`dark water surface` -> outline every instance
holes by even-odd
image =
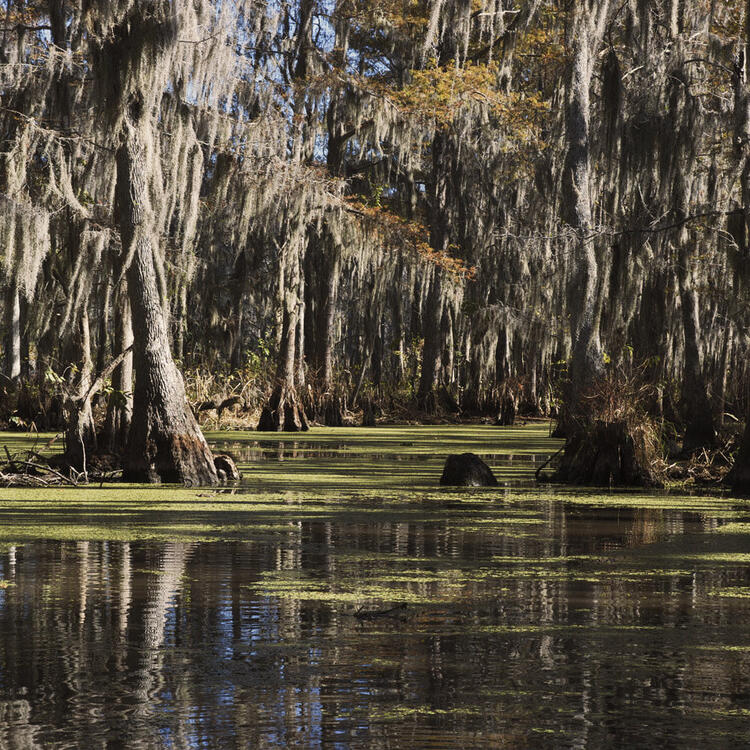
[[[92,495],[71,493],[66,508],[35,504],[36,528],[10,500],[0,511],[0,748],[634,748],[744,748],[750,746],[750,507],[726,499],[509,490],[492,493],[417,491],[318,496],[193,493],[191,502],[171,489],[172,514],[134,501],[126,513],[107,498],[97,507]],[[89,533],[82,524],[83,510],[105,520]],[[146,535],[142,520],[155,517]]]
[[[495,507],[479,510],[483,518],[436,519],[369,523],[344,519],[290,523],[288,530],[254,541],[188,542],[66,542],[39,539],[0,553],[1,578],[12,584],[0,591],[0,717],[3,747],[592,747],[747,747],[750,727],[750,588],[745,537],[714,531],[723,520],[685,511],[600,509],[542,500],[508,508],[507,525]]]

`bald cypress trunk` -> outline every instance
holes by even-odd
[[[319,303],[319,313],[315,316],[316,332],[316,365],[320,374],[320,385],[322,396],[319,407],[325,426],[342,426],[343,420],[342,398],[334,389],[334,345],[336,309],[341,261],[339,247],[332,242],[330,248],[326,248],[321,255],[324,260],[325,275],[322,286],[323,299]]]
[[[320,319],[319,339],[321,343],[322,372],[321,381],[322,388],[327,391],[331,388],[333,381],[333,357],[334,327],[336,311],[336,302],[338,289],[340,269],[340,252],[337,247],[331,247],[330,256],[327,260],[324,297]]]
[[[99,316],[98,346],[97,350],[96,371],[101,372],[106,366],[107,361],[110,354],[109,338],[110,324],[110,310],[112,298],[112,286],[108,281],[105,286],[103,300],[102,298]]]
[[[575,3],[569,30],[569,43],[574,47],[568,82],[568,100],[565,118],[567,148],[563,170],[563,217],[575,233],[576,254],[573,292],[577,301],[574,308],[573,331],[573,349],[570,367],[570,388],[565,411],[576,421],[585,410],[583,398],[590,387],[603,373],[603,367],[598,319],[599,303],[599,269],[594,238],[592,234],[592,214],[590,188],[591,176],[589,132],[590,126],[590,91],[593,75],[596,50],[601,40],[602,29],[596,27],[595,3]],[[598,5],[599,12],[606,14],[607,0],[602,0]]]
[[[104,433],[104,439],[109,451],[120,453],[126,448],[132,415],[133,403],[132,387],[133,373],[133,353],[129,353],[115,370],[112,377],[112,386],[113,390],[108,407]],[[129,298],[128,298],[126,282],[122,281],[124,289],[121,287],[117,294],[114,313],[115,324],[114,347],[115,355],[125,351],[133,344],[133,332]]]
[[[128,286],[135,336],[133,357],[136,374],[132,421],[124,464],[124,476],[127,480],[141,482],[179,482],[197,485],[218,483],[218,479],[211,452],[187,403],[182,378],[172,358],[169,337],[157,277],[153,230],[150,224],[150,203],[147,168],[149,157],[147,145],[150,138],[151,118],[139,97],[134,94],[124,119],[120,146],[117,152],[117,180],[118,220],[123,248],[133,254],[127,274]]]
[[[745,18],[744,41],[741,62],[735,72],[735,142],[741,180],[742,209],[745,246],[741,249],[747,259],[750,240],[750,0],[747,0],[745,6]],[[750,411],[746,416],[746,425],[739,453],[727,480],[735,494],[750,495]]]
[[[442,329],[443,305],[443,278],[441,268],[435,267],[422,318],[423,327],[422,334],[424,341],[421,371],[417,400],[419,408],[429,413],[436,411],[437,403],[435,390],[438,384],[441,368],[441,355],[443,348]],[[434,250],[441,253],[446,251],[449,243],[449,231],[447,209],[448,171],[450,154],[446,136],[438,132],[434,138],[432,145],[432,159],[433,177],[430,189],[429,211],[430,215],[430,244]]]
[[[5,301],[5,317],[6,329],[4,363],[4,374],[10,381],[17,381],[21,374],[21,303],[19,286],[15,278],[12,278],[6,290]]]
[[[299,313],[299,293],[300,255],[295,251],[286,268],[288,279],[282,274],[281,283],[285,285],[283,295],[283,313],[281,325],[279,360],[276,385],[267,404],[262,411],[257,428],[258,431],[283,431],[294,432],[308,430],[308,424],[304,411],[299,402],[295,386],[296,368],[297,332]]]
[[[687,453],[703,447],[709,447],[715,443],[716,435],[712,406],[708,397],[705,379],[703,374],[701,358],[697,300],[693,284],[691,266],[693,253],[688,247],[688,241],[685,237],[681,244],[678,263],[678,276],[684,337],[684,370],[682,394],[683,408],[686,418],[686,427],[683,445],[683,451]]]
[[[442,344],[442,330],[441,326],[443,305],[441,270],[436,268],[426,301],[423,318],[424,332],[424,346],[422,356],[422,366],[418,394],[418,402],[419,408],[427,412],[434,412],[437,406],[435,392],[440,372]]]
[[[562,214],[575,236],[575,270],[571,298],[575,300],[573,308],[573,344],[570,365],[570,382],[562,417],[566,440],[565,449],[557,479],[576,484],[652,484],[655,480],[645,440],[641,431],[624,419],[614,420],[600,413],[597,399],[593,398],[596,385],[605,375],[600,335],[600,321],[608,267],[598,259],[592,211],[590,135],[590,93],[597,51],[602,41],[609,8],[609,0],[583,0],[574,4],[568,34],[568,42],[573,51],[568,80],[568,100],[565,118],[567,148],[563,170]]]
[[[67,406],[69,413],[65,436],[66,440],[65,461],[79,471],[86,471],[88,461],[97,448],[97,439],[90,398],[84,398],[92,384],[93,364],[91,353],[91,342],[88,311],[84,308],[78,326],[78,334],[74,339],[77,350],[75,358],[79,367],[76,388],[82,398],[71,400]]]

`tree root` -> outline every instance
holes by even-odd
[[[632,430],[625,421],[607,422],[598,419],[586,429],[579,428],[568,438],[559,468],[553,481],[575,484],[603,486],[634,486],[657,487],[663,484],[658,470],[659,456],[654,453],[651,440],[645,429]]]
[[[264,407],[257,427],[257,431],[274,432],[284,431],[291,432],[307,431],[309,427],[304,410],[293,387],[286,385],[279,385],[274,390],[268,404]]]

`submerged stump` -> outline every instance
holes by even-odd
[[[487,464],[474,453],[448,455],[439,484],[446,486],[463,486],[474,487],[497,486],[498,482]]]
[[[229,481],[237,481],[241,478],[235,462],[232,457],[226,454],[214,455],[214,463],[219,479],[222,483]]]

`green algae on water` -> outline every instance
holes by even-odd
[[[735,586],[733,587],[726,587],[712,590],[708,592],[709,596],[714,596],[718,597],[742,599],[750,599],[750,587],[742,586]]]
[[[721,526],[717,529],[718,533],[729,534],[741,534],[743,535],[750,534],[750,523],[744,522],[731,522]]]
[[[405,704],[386,709],[374,709],[369,712],[369,718],[374,721],[381,722],[394,722],[406,719],[420,717],[480,716],[485,712],[478,707],[468,706],[456,706],[449,708],[437,708],[427,705],[410,706]]]
[[[725,564],[750,565],[750,553],[740,553],[715,552],[711,553],[690,554],[679,557],[682,560],[708,564],[713,564],[718,563]]]

